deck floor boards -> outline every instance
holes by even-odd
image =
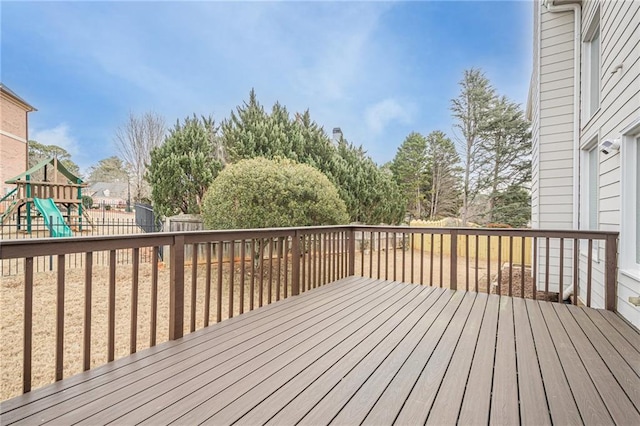
[[[1,403],[0,424],[140,424],[265,424],[455,424],[550,424],[640,424],[640,334],[612,312],[527,300],[358,277],[350,277],[280,301],[151,348]]]

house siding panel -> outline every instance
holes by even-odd
[[[581,142],[585,143],[594,135],[598,134],[601,140],[621,138],[621,130],[640,117],[640,26],[638,22],[640,18],[640,2],[634,1],[617,2],[585,1],[583,5],[583,34],[586,32],[593,16],[600,10],[601,52],[601,85],[600,108],[594,116],[582,121]],[[612,153],[608,155],[600,154],[599,177],[599,200],[598,207],[599,229],[624,233],[625,229],[620,229],[621,182],[620,153]],[[640,296],[640,282],[619,272],[618,276],[617,307],[618,312],[634,325],[640,328],[640,307],[635,307],[628,302],[629,296]],[[599,246],[598,255],[601,262],[596,265],[593,286],[595,294],[594,306],[601,307],[604,302],[601,296],[604,292],[603,276],[604,261],[604,247]],[[581,279],[581,288],[586,284],[584,275]],[[612,73],[618,65],[622,65],[622,69]]]

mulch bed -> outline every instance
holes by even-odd
[[[514,265],[511,269],[511,293],[513,296],[520,297],[522,286],[522,269],[521,265]],[[503,265],[501,272],[500,285],[500,295],[509,295],[510,268],[508,263]],[[524,282],[524,297],[532,299],[533,297],[533,280],[531,267],[525,267]],[[546,293],[543,291],[538,290],[536,293],[536,299],[540,300],[556,302],[558,301],[558,293],[552,292]],[[491,294],[498,294],[497,273],[493,278],[493,284],[491,290]]]

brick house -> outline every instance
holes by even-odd
[[[13,189],[13,185],[7,186],[4,182],[28,169],[28,113],[37,110],[5,85],[0,83],[1,104],[0,109],[1,114],[0,133],[0,196]]]

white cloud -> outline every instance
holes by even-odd
[[[392,98],[389,98],[368,107],[365,112],[365,121],[368,127],[373,134],[380,134],[391,122],[396,121],[405,124],[410,124],[412,117],[412,106],[403,106],[396,100]]]
[[[56,145],[65,149],[72,155],[78,154],[79,148],[78,144],[74,137],[70,133],[69,127],[66,123],[62,123],[52,128],[31,131],[30,139],[45,145]]]

